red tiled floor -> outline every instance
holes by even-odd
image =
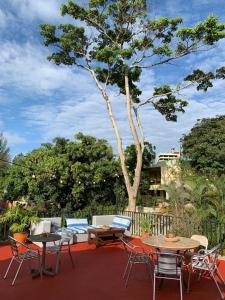
[[[152,288],[150,280],[143,265],[136,265],[133,271],[127,288],[124,288],[122,277],[123,270],[127,260],[127,257],[120,244],[109,245],[96,249],[95,246],[85,243],[81,243],[72,246],[72,253],[75,263],[74,270],[71,265],[70,260],[65,252],[62,256],[62,263],[60,273],[54,277],[47,277],[32,279],[25,262],[23,266],[22,270],[18,277],[15,286],[11,286],[12,277],[15,272],[11,272],[6,280],[1,279],[7,267],[11,255],[9,246],[4,246],[0,247],[0,271],[1,275],[0,282],[0,300],[13,300],[17,299],[22,300],[38,300],[42,299],[51,300],[73,300],[77,299],[88,300],[127,300],[152,300]],[[201,282],[193,282],[192,287],[192,291],[190,294],[184,293],[184,300],[212,300],[220,299],[217,291],[210,279],[201,279]],[[173,281],[166,281],[161,290],[156,292],[156,300],[176,300],[180,299],[179,292],[179,287],[177,283]],[[55,263],[55,256],[51,255],[46,258],[49,264]],[[221,261],[220,268],[225,278],[225,263]],[[137,239],[135,243],[141,243]]]

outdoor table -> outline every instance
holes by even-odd
[[[177,252],[178,253],[181,251],[189,250],[197,248],[200,246],[200,243],[190,238],[180,237],[178,237],[178,240],[174,242],[169,241],[165,241],[164,236],[151,236],[141,239],[143,243],[147,245],[155,248],[159,251],[164,249],[165,250],[173,250]],[[186,290],[187,288],[187,284],[183,277],[183,283]],[[163,279],[162,278],[159,287],[160,289],[163,283]]]
[[[88,243],[91,244],[95,244],[97,248],[98,247],[105,244],[113,242],[118,241],[120,237],[122,237],[125,231],[125,229],[123,228],[110,227],[109,229],[97,228],[92,228],[88,229]]]
[[[160,250],[160,249],[175,250],[179,252],[180,251],[188,250],[197,248],[201,245],[200,244],[199,242],[192,239],[191,238],[179,237],[178,241],[174,242],[171,242],[165,241],[163,236],[151,236],[141,239],[144,244],[148,245]]]
[[[46,244],[49,242],[53,242],[57,241],[61,239],[61,236],[57,234],[45,233],[46,234],[32,235],[28,239],[32,242],[42,242],[43,246],[42,251],[42,256],[41,269],[41,273],[46,275],[53,276],[56,274],[50,270],[53,270],[50,268],[46,268],[45,264],[46,258]],[[39,275],[41,274],[36,274],[35,277]]]

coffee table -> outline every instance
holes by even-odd
[[[57,241],[61,239],[61,236],[57,234],[53,234],[49,233],[47,234],[31,235],[28,239],[32,242],[42,242],[43,246],[42,251],[42,256],[41,269],[41,273],[45,275],[54,276],[55,274],[55,272],[50,271],[53,269],[49,268],[46,268],[45,262],[46,254],[46,246],[47,242],[53,242]],[[35,272],[34,276],[32,277],[36,277],[40,275],[38,272]]]
[[[98,228],[94,228],[88,229],[88,243],[91,244],[95,244],[96,246],[97,247],[110,243],[117,241],[118,241],[120,237],[124,235],[125,230],[124,228],[120,228],[112,227],[108,229]]]

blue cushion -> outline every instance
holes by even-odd
[[[128,229],[130,225],[131,221],[131,218],[126,216],[116,216],[113,218],[112,227],[114,227]]]
[[[69,225],[66,227],[72,230],[76,233],[87,233],[87,231],[89,227],[89,226],[85,224],[86,225],[80,225],[73,224]]]
[[[66,223],[68,228],[72,230],[76,233],[87,233],[87,231],[89,227],[88,222],[86,218],[66,218]]]

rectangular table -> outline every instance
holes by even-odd
[[[110,243],[117,241],[124,234],[125,230],[124,228],[119,228],[113,227],[109,229],[98,228],[94,228],[88,229],[88,243],[91,244],[95,244],[96,246],[97,247]]]

